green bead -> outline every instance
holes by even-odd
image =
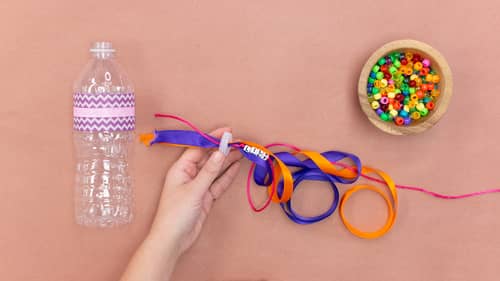
[[[428,109],[427,108],[423,108],[423,109],[419,111],[421,115],[422,116],[426,116],[428,113]]]
[[[376,80],[375,78],[370,78],[372,77],[368,78],[368,82],[373,84]]]
[[[396,90],[395,88],[395,92],[396,94],[401,93],[401,90],[397,88]]]
[[[410,99],[407,95],[404,99],[404,104],[407,105],[410,101]]]
[[[380,90],[378,88],[374,87],[372,89],[372,94],[376,94],[380,92]]]
[[[372,69],[372,71],[376,73],[377,72],[381,69],[380,68],[378,65],[374,65]]]
[[[410,94],[414,94],[415,92],[415,88],[414,87],[410,87],[409,90]]]
[[[401,65],[400,61],[396,59],[393,64],[395,67],[399,68]]]
[[[384,78],[384,76],[383,72],[377,72],[376,77],[379,81],[380,80]]]
[[[396,72],[397,70],[398,69],[394,66],[392,66],[389,68],[389,72],[392,74]]]
[[[389,121],[390,119],[388,114],[384,113],[383,112],[380,116],[380,118],[384,121]]]
[[[380,60],[379,58],[378,64],[381,65],[385,64],[386,62],[385,58],[381,58]]]
[[[409,87],[408,84],[404,84],[400,86],[402,87],[401,88],[403,91],[408,90]]]

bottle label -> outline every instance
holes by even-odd
[[[73,128],[77,131],[130,131],[135,129],[135,97],[134,93],[100,93],[96,94],[78,93],[74,93],[73,98]]]

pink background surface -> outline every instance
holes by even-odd
[[[175,122],[154,120],[151,115],[156,111],[180,114],[207,130],[223,125],[232,126],[237,137],[264,143],[280,140],[315,150],[335,149],[349,151],[359,155],[365,164],[385,169],[398,183],[424,186],[438,192],[456,194],[498,187],[498,133],[500,95],[498,57],[500,26],[499,1],[199,1],[31,1],[0,2],[0,79],[2,86],[0,113],[0,174],[0,280],[116,280],[151,223],[165,172],[181,151],[164,147],[146,148],[136,143],[136,219],[127,227],[108,230],[85,229],[74,224],[72,195],[73,167],[71,128],[71,84],[88,59],[88,47],[93,40],[111,40],[117,48],[119,60],[136,84],[139,133],[155,128],[181,128]],[[325,221],[311,226],[294,225],[275,204],[262,214],[253,214],[247,205],[244,191],[245,163],[238,179],[224,197],[218,201],[198,242],[179,263],[173,280],[498,280],[500,248],[499,194],[457,201],[443,201],[410,191],[401,191],[399,217],[392,231],[381,239],[369,241],[356,238],[343,227],[337,213]],[[454,95],[447,114],[434,128],[420,135],[399,138],[385,134],[371,125],[360,110],[356,94],[357,79],[363,63],[376,48],[389,41],[402,38],[422,40],[438,49],[447,58],[454,75]],[[347,213],[354,223],[365,229],[374,229],[384,222],[385,212],[384,202],[372,193],[361,193],[350,201]],[[330,192],[324,184],[305,183],[296,193],[295,207],[306,214],[313,214],[327,207]]]

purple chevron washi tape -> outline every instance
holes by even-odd
[[[134,93],[102,93],[96,94],[78,93],[74,93],[73,98],[73,128],[77,131],[129,131],[135,129],[135,97]]]

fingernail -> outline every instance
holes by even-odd
[[[213,161],[216,163],[222,163],[224,160],[225,156],[222,152],[218,151],[215,151],[213,156]]]

